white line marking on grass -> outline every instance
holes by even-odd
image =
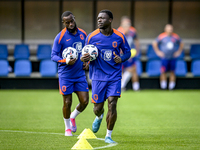
[[[55,133],[41,132],[35,132],[27,131],[23,131],[9,130],[0,130],[2,132],[14,132],[25,133],[38,134],[48,134],[61,135],[65,135],[62,133]]]
[[[0,130],[2,132],[10,132],[19,133],[23,133],[38,134],[45,134],[60,135],[64,135],[64,133],[56,133],[42,132],[38,132],[24,131],[10,130]],[[93,148],[96,149],[102,149],[115,146],[119,143],[113,143],[111,144],[107,144],[109,145]],[[96,138],[96,140],[100,140],[103,141],[106,139],[100,138]],[[75,135],[73,136],[77,136],[79,135]]]

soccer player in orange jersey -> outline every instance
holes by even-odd
[[[176,77],[174,72],[175,70],[175,66],[177,58],[182,52],[183,50],[183,43],[180,37],[175,33],[173,33],[173,27],[171,24],[167,24],[165,27],[165,32],[161,33],[156,39],[157,40],[153,41],[153,47],[156,53],[161,59],[162,62],[160,80],[160,85],[162,89],[166,89],[167,87],[167,81],[166,72],[170,71],[169,82],[169,87],[168,85],[169,90],[171,90],[175,88],[176,82]]]

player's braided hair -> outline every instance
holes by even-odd
[[[111,11],[109,10],[102,10],[98,13],[105,13],[112,19],[113,19],[113,15]]]
[[[61,15],[61,19],[63,19],[63,17],[66,17],[70,15],[71,13],[73,16],[73,13],[69,11],[66,11]]]

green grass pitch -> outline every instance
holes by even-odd
[[[152,90],[143,90],[139,92],[128,91],[122,93],[122,97],[119,99],[117,108],[118,112],[118,117],[112,136],[114,141],[118,142],[118,145],[103,149],[116,150],[186,150],[195,150],[200,149],[200,90],[176,90],[172,91]],[[25,149],[32,150],[54,149],[56,150],[71,149],[77,141],[77,136],[86,128],[91,128],[95,116],[93,113],[93,104],[90,103],[84,112],[78,116],[76,120],[78,129],[74,137],[64,137],[64,124],[62,114],[62,97],[57,90],[0,90],[0,150],[20,150]],[[106,133],[106,126],[105,115],[100,129],[95,135],[99,138],[104,138]],[[89,143],[95,148],[109,145],[103,142],[105,141],[95,140],[88,140]],[[74,93],[72,111],[78,103],[78,99]],[[105,109],[107,113],[107,103],[105,103]]]

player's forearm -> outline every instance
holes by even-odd
[[[156,53],[159,53],[160,49],[159,51],[158,45],[156,41],[155,40],[152,44],[153,48]]]
[[[138,54],[139,52],[140,49],[138,48],[140,47],[139,40],[137,39],[135,39],[135,46]]]
[[[181,42],[178,50],[180,53],[183,51],[184,44]]]
[[[131,54],[130,50],[129,52],[126,53],[122,56],[121,57],[122,62],[124,62],[130,58]]]
[[[57,55],[52,54],[51,56],[51,60],[57,62],[62,62],[63,58],[62,58]],[[63,63],[64,63],[64,62],[63,61]]]

